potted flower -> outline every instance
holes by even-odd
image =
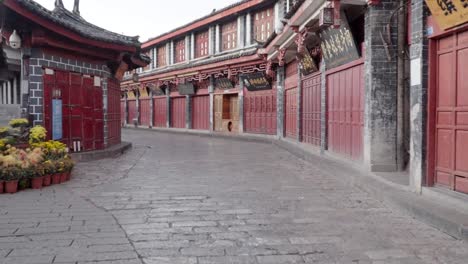
[[[54,167],[54,174],[52,176],[52,184],[60,184],[61,182],[61,175],[63,171],[63,163],[60,162],[60,160],[56,160],[58,161],[53,161]]]
[[[0,127],[0,138],[2,138],[8,136],[9,128],[7,127]]]
[[[1,170],[3,170],[3,176],[5,180],[5,192],[11,194],[16,193],[18,190],[18,183],[22,173],[20,167],[18,166],[8,166],[10,167],[5,167]]]
[[[45,173],[45,169],[43,165],[44,164],[41,164],[31,167],[32,172],[31,175],[31,185],[32,189],[42,189],[44,180]]]
[[[65,177],[65,181],[69,181],[71,177],[71,173],[75,165],[74,161],[69,157],[67,155],[64,160],[65,170],[64,168],[65,174],[64,172],[66,179]]]
[[[43,170],[44,168],[43,186],[47,186],[46,187],[51,185],[52,176],[55,172],[55,168],[54,165],[51,160],[47,160],[42,164]]]

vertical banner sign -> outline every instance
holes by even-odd
[[[426,3],[430,10],[432,14],[435,18],[440,28],[445,30],[452,27],[468,22],[468,0],[426,0]]]
[[[330,69],[350,62],[360,58],[358,50],[352,34],[348,25],[346,19],[342,19],[340,28],[335,29],[330,27],[326,29],[320,33],[321,44],[321,48],[323,56],[325,60],[327,68]],[[345,18],[344,14],[342,17]]]
[[[63,134],[62,115],[62,100],[60,99],[53,99],[52,102],[52,136],[53,140],[59,140],[63,138]]]
[[[311,56],[310,53],[306,47],[306,50],[303,57],[300,62],[302,72],[303,76],[306,76],[310,74],[319,70],[317,65]]]

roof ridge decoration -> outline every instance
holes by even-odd
[[[14,0],[30,11],[40,16],[56,23],[85,37],[88,38],[106,42],[120,44],[137,47],[140,47],[139,36],[127,36],[113,32],[97,26],[88,22],[80,16],[79,11],[73,13],[65,8],[62,0],[55,0],[55,10],[49,10],[44,7],[33,0]]]

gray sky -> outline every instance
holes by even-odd
[[[228,5],[240,1],[238,0],[133,0],[129,1],[119,0],[80,0],[80,11],[83,18],[92,23],[109,30],[131,36],[139,35],[142,42],[150,38],[159,35],[205,15],[209,14],[214,8],[219,9]],[[53,9],[55,0],[34,0],[48,9]],[[74,0],[63,0],[64,4],[67,9],[72,10]]]

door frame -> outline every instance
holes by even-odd
[[[428,69],[429,77],[428,75],[427,102],[427,114],[426,141],[427,150],[426,163],[427,161],[426,170],[425,185],[428,187],[434,187],[436,183],[435,181],[436,147],[436,128],[437,118],[436,114],[437,106],[437,80],[438,82],[437,73],[438,68],[437,59],[438,58],[437,51],[438,41],[445,37],[463,32],[468,30],[468,22],[467,24],[451,30],[429,37],[428,42]]]

